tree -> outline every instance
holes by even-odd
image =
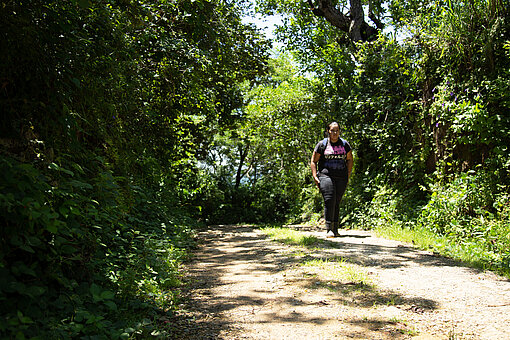
[[[369,1],[368,17],[372,20],[375,25],[375,27],[369,25],[365,20],[365,16],[361,0],[349,0],[350,5],[349,12],[346,14],[342,13],[332,2],[331,0],[320,0],[316,1],[312,0],[308,0],[311,11],[316,15],[320,17],[324,17],[329,23],[343,31],[348,33],[351,40],[355,42],[360,41],[372,41],[376,39],[378,32],[385,27],[374,11],[374,1]]]
[[[199,207],[192,206],[193,200],[209,188],[197,166],[213,139],[212,129],[232,125],[243,102],[239,86],[265,74],[268,43],[254,27],[242,23],[240,8],[231,1],[218,0],[136,1],[79,0],[61,1],[27,1],[13,0],[0,4],[0,50],[4,54],[0,70],[0,154],[0,338],[86,338],[91,337],[114,338],[125,337],[124,330],[134,325],[133,308],[155,306],[145,315],[162,312],[174,304],[177,264],[184,248],[190,246],[190,228],[197,223]],[[140,329],[141,338],[151,336]]]

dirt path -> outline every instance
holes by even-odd
[[[363,231],[342,231],[340,238],[325,239],[322,231],[305,232],[324,240],[321,245],[310,248],[283,245],[270,241],[260,230],[247,226],[218,226],[199,233],[200,247],[193,261],[188,265],[189,279],[186,303],[187,312],[181,313],[176,319],[176,338],[187,339],[432,339],[510,339],[510,281],[489,273],[483,273],[447,259],[414,249],[399,242],[382,239]],[[350,280],[349,275],[338,278],[332,270],[321,271],[321,267],[303,265],[312,259],[318,259],[353,276],[353,271],[363,273],[365,284]]]

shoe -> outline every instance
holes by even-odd
[[[327,231],[326,237],[329,238],[334,238],[335,236],[334,232],[332,230],[328,230],[330,231]]]
[[[338,232],[339,223],[338,222],[334,222],[333,221],[331,230],[333,231],[334,237],[338,237],[340,236]]]

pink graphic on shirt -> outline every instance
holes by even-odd
[[[345,148],[343,146],[339,145],[334,145],[328,144],[324,152],[325,155],[329,155],[336,154],[334,155],[342,154],[346,154]]]
[[[324,151],[324,156],[325,160],[324,163],[324,167],[329,170],[341,170],[345,169],[346,165],[345,161],[346,157],[346,151],[344,145],[331,145],[329,142]]]

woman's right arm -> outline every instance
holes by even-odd
[[[312,173],[313,178],[318,188],[319,186],[320,181],[319,178],[317,176],[317,162],[318,162],[320,158],[320,154],[315,151],[314,151],[311,158],[310,166]]]

